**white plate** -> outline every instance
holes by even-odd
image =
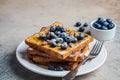
[[[28,47],[25,43],[24,41],[20,43],[20,44],[17,48],[16,52],[16,56],[18,60],[23,66],[32,71],[39,74],[50,76],[58,77],[62,77],[66,75],[69,71],[52,71],[47,69],[41,65],[36,65],[38,64],[33,63],[26,58],[26,50]],[[91,61],[86,63],[86,64],[80,67],[78,72],[77,75],[77,76],[80,75],[86,74],[95,70],[102,66],[105,61],[107,57],[107,52],[104,46],[103,47],[100,53],[96,58]],[[95,39],[90,45],[90,48],[91,50],[95,42]]]

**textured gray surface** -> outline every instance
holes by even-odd
[[[8,0],[0,0],[0,80],[61,80],[61,78],[57,78],[40,75],[32,72],[24,68],[17,60],[15,56],[15,52],[16,48],[22,40],[23,40],[28,36],[34,33],[35,32],[39,31],[41,25],[42,26],[47,26],[56,20],[64,23],[72,28],[74,28],[73,26],[76,21],[80,21],[83,22],[87,21],[89,23],[94,19],[100,16],[106,17],[110,17],[115,20],[115,22],[120,26],[119,21],[120,21],[119,17],[118,17],[120,13],[119,11],[120,1],[118,0],[110,0],[106,3],[107,0],[86,0],[68,0],[64,1],[60,0],[52,0],[52,2],[49,1],[51,0],[35,0],[37,1],[31,0],[18,0],[14,1]],[[115,38],[113,40],[105,42],[105,46],[108,52],[108,57],[105,63],[102,67],[95,71],[91,73],[81,76],[75,78],[75,80],[120,80],[120,57],[119,59],[120,53],[120,29],[118,26]]]

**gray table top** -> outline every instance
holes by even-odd
[[[36,0],[36,2],[34,2],[34,0],[25,1],[25,0],[8,1],[10,0],[0,0],[0,80],[61,80],[61,78],[58,78],[40,75],[30,71],[23,67],[17,60],[15,54],[16,49],[20,42],[22,41],[28,36],[38,31],[39,31],[40,27],[43,26],[47,26],[56,20],[64,23],[72,28],[76,28],[73,26],[76,21],[86,22],[87,21],[89,23],[94,19],[99,16],[102,16],[107,17],[109,14],[114,20],[115,18],[112,14],[108,4],[107,5],[102,2],[102,5],[98,4],[102,0],[95,0],[97,1],[88,0],[86,3],[86,0],[77,0],[73,2],[72,0],[67,1],[67,0],[63,2],[64,1],[55,0],[54,2],[50,2],[47,0]],[[98,69],[95,71],[85,75],[76,77],[75,80],[120,80],[120,27],[117,27],[116,32],[115,38],[113,40],[107,41],[105,42],[105,46],[107,50],[108,54],[107,60],[106,61],[103,66]],[[58,3],[57,7],[53,4],[57,4]],[[111,5],[109,6],[113,6],[115,5]],[[86,6],[83,5],[86,4]],[[115,10],[114,8],[113,11]],[[100,10],[98,11],[95,10]]]

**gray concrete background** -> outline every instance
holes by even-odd
[[[67,25],[72,28],[76,28],[74,27],[73,27],[76,21],[81,21],[82,23],[86,22],[90,23],[93,20],[100,16],[105,17],[109,17],[113,19],[113,20],[117,23],[115,24],[120,25],[120,0],[64,0],[15,0],[0,0],[0,80],[61,80],[61,78],[57,78],[45,76],[40,75],[32,72],[26,69],[21,65],[20,65],[15,56],[15,52],[16,48],[19,44],[22,41],[28,36],[38,31],[43,26],[47,26],[54,22],[55,21],[59,21]],[[114,80],[120,80],[120,57],[119,59],[120,53],[120,34],[120,30],[119,26],[117,26],[117,28],[116,35],[114,39],[105,43],[105,46],[108,52],[108,56],[107,60],[103,66],[97,70],[89,74],[81,76],[75,78],[75,80]]]

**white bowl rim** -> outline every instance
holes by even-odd
[[[103,31],[103,32],[107,31],[111,31],[115,29],[116,29],[116,25],[114,21],[113,24],[115,25],[114,28],[106,30],[96,29],[98,28],[93,27],[93,23],[97,20],[93,20],[90,25],[90,27],[98,31]]]

